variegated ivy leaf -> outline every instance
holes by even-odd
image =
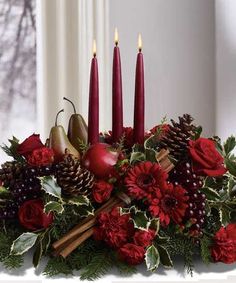
[[[61,188],[57,183],[54,177],[51,176],[41,177],[41,183],[42,187],[46,193],[55,197],[59,199],[61,199]]]
[[[160,256],[158,251],[154,245],[151,245],[146,251],[145,256],[145,260],[148,272],[149,271],[154,272],[158,267],[160,263]]]
[[[44,208],[45,213],[55,212],[59,214],[63,213],[64,212],[64,208],[62,204],[62,203],[54,201],[51,201],[47,203]]]
[[[11,247],[10,255],[21,255],[28,251],[29,249],[33,247],[37,240],[38,236],[38,234],[27,232],[28,233],[24,233],[17,238],[13,243]]]

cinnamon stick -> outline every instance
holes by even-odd
[[[79,237],[63,249],[59,254],[61,256],[64,258],[65,258],[75,250],[76,248],[90,237],[92,236],[93,232],[93,227],[86,231]]]
[[[55,249],[59,249],[67,242],[73,238],[77,236],[94,225],[96,220],[96,216],[102,211],[106,211],[113,207],[121,201],[113,196],[109,201],[97,210],[96,211],[94,215],[88,217],[83,220],[65,235],[60,239],[54,243],[53,243],[52,247]]]

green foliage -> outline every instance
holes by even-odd
[[[193,274],[194,265],[193,264],[193,255],[195,254],[196,248],[196,247],[192,239],[189,238],[182,235],[178,236],[177,236],[170,238],[170,239],[164,246],[168,252],[171,258],[172,257],[178,255],[182,256],[184,258],[185,262],[185,266],[188,273]]]
[[[23,256],[19,255],[15,256],[14,255],[10,255],[10,251],[12,243],[12,238],[8,235],[3,232],[0,232],[0,262],[2,262],[5,268],[10,269],[14,269],[19,268],[22,266],[23,262]]]
[[[86,152],[89,147],[89,145],[82,140],[83,139],[78,138],[79,146],[79,151],[82,153]]]
[[[37,240],[38,236],[38,234],[28,232],[20,235],[17,239],[13,241],[13,243],[11,247],[11,255],[21,255],[23,254],[33,247]]]
[[[201,252],[201,257],[203,261],[205,264],[209,264],[211,261],[211,254],[210,247],[212,243],[212,241],[208,236],[204,235],[200,242]]]
[[[71,268],[68,264],[66,260],[61,257],[53,257],[49,259],[43,273],[45,276],[52,277],[56,276],[60,274],[68,275],[72,275],[73,273]]]
[[[25,162],[25,160],[22,156],[17,153],[17,148],[19,144],[19,140],[15,137],[13,135],[13,138],[8,140],[10,144],[10,146],[9,146],[5,144],[4,143],[2,147],[1,145],[2,150],[9,156],[11,157],[15,160],[19,162]]]
[[[61,199],[61,189],[58,185],[54,177],[50,176],[46,176],[41,178],[41,183],[42,187],[47,194],[56,198]]]
[[[160,255],[157,249],[154,245],[151,245],[147,250],[145,256],[145,260],[148,272],[149,271],[154,272],[158,267],[160,263]]]
[[[114,263],[110,255],[110,250],[108,249],[103,249],[101,250],[97,250],[94,254],[90,262],[83,269],[80,275],[80,279],[83,280],[95,280],[100,278],[103,276],[113,267]]]
[[[236,140],[234,136],[230,136],[226,141],[223,146],[224,148],[224,152],[227,157],[234,149],[236,145]]]

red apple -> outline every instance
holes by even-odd
[[[82,164],[97,177],[100,178],[105,178],[109,176],[112,172],[113,170],[113,166],[116,165],[119,156],[119,152],[118,152],[109,145],[105,143],[98,143],[89,147],[89,148],[84,155],[82,160]]]

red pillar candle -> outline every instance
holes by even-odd
[[[112,134],[113,142],[117,142],[121,138],[123,130],[123,109],[122,88],[122,81],[121,68],[120,51],[118,45],[118,33],[116,28],[115,30],[115,44],[113,56],[113,67],[112,88]]]
[[[136,68],[135,87],[135,94],[134,115],[134,142],[139,144],[143,144],[144,140],[144,125],[145,105],[145,101],[144,92],[145,94],[144,85],[144,69],[142,49],[142,44],[141,35],[139,35],[138,42],[139,48],[139,52],[137,56]]]
[[[90,79],[89,100],[88,121],[88,143],[90,144],[94,144],[99,142],[99,88],[98,67],[96,55],[96,43],[94,40],[93,47],[93,54],[94,56],[91,63]]]

